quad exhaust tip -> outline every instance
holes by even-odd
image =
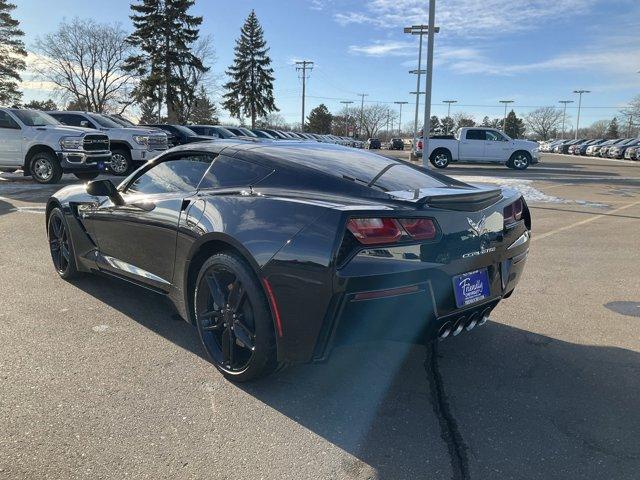
[[[464,316],[460,316],[455,322],[449,321],[444,322],[440,327],[437,334],[438,339],[443,340],[451,336],[458,336],[463,330],[470,331],[477,326],[483,325],[490,320],[489,315],[491,311],[491,308],[486,308],[482,313],[476,312],[468,317]]]

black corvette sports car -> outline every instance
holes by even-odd
[[[522,273],[529,246],[531,222],[528,207],[518,192],[473,186],[422,168],[364,151],[329,144],[230,139],[175,147],[137,170],[116,187],[108,179],[63,188],[50,198],[45,214],[52,258],[58,274],[67,280],[81,272],[97,272],[126,280],[168,296],[184,319],[195,324],[211,362],[227,377],[241,382],[263,375],[283,363],[325,360],[334,344],[348,338],[378,338],[419,341],[456,335],[485,322],[498,302],[512,293]]]

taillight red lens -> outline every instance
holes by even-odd
[[[503,211],[504,221],[505,226],[514,223],[518,221],[522,218],[523,208],[523,203],[522,198],[520,198],[511,204],[506,206]]]
[[[400,219],[399,221],[408,234],[413,238],[422,240],[427,239],[432,239],[436,237],[437,231],[435,224],[432,219],[426,218],[421,218],[419,219]]]
[[[419,140],[417,143],[417,149],[421,150],[422,148],[422,142],[423,144],[422,140]]]
[[[357,238],[360,243],[367,245],[390,243],[397,241],[402,235],[402,230],[397,221],[391,218],[360,218],[358,219],[350,219],[347,223],[347,229]]]

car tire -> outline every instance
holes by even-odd
[[[243,259],[234,253],[223,252],[212,255],[205,261],[199,271],[193,290],[192,302],[195,322],[202,344],[208,358],[227,379],[236,382],[244,382],[254,380],[273,372],[278,366],[276,354],[275,332],[270,308],[264,291],[255,274]]]
[[[526,170],[531,163],[531,157],[529,153],[522,151],[518,152],[514,152],[507,163],[512,165],[510,168],[517,170]]]
[[[434,167],[442,169],[447,167],[450,163],[452,159],[451,153],[446,150],[435,150],[431,155],[430,162]]]
[[[88,181],[93,180],[98,177],[99,173],[100,172],[78,172],[73,174],[79,179],[84,181]]]
[[[47,220],[47,235],[49,240],[50,250],[55,269],[59,276],[65,280],[69,280],[79,276],[72,243],[67,222],[62,211],[59,207],[55,207],[51,211]]]
[[[58,160],[54,154],[46,151],[42,151],[33,155],[29,163],[29,168],[32,178],[37,182],[41,184],[54,184],[59,182],[63,174],[63,171]]]
[[[130,152],[126,149],[122,148],[117,148],[112,150],[112,156],[110,161],[107,165],[108,170],[113,174],[117,176],[125,176],[131,169],[132,165],[132,161]]]

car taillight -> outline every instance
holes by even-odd
[[[397,241],[402,235],[402,229],[396,220],[391,218],[361,218],[359,219],[350,219],[347,223],[347,228],[356,238],[361,243],[367,245],[390,243]]]
[[[417,149],[421,150],[422,148],[422,142],[423,144],[422,140],[419,140],[417,143]]]
[[[518,221],[521,220],[523,211],[523,203],[522,198],[520,198],[511,204],[506,206],[503,211],[504,221],[505,227]]]
[[[416,240],[429,240],[434,239],[437,235],[437,228],[433,219],[427,218],[398,219],[390,218],[356,218],[348,220],[347,224],[347,228],[361,244],[368,245],[372,245],[394,243],[399,241],[403,235],[407,235]]]
[[[422,218],[418,219],[400,219],[399,221],[404,229],[412,238],[420,240],[433,239],[436,237],[437,231],[435,224],[432,219],[426,218]]]

